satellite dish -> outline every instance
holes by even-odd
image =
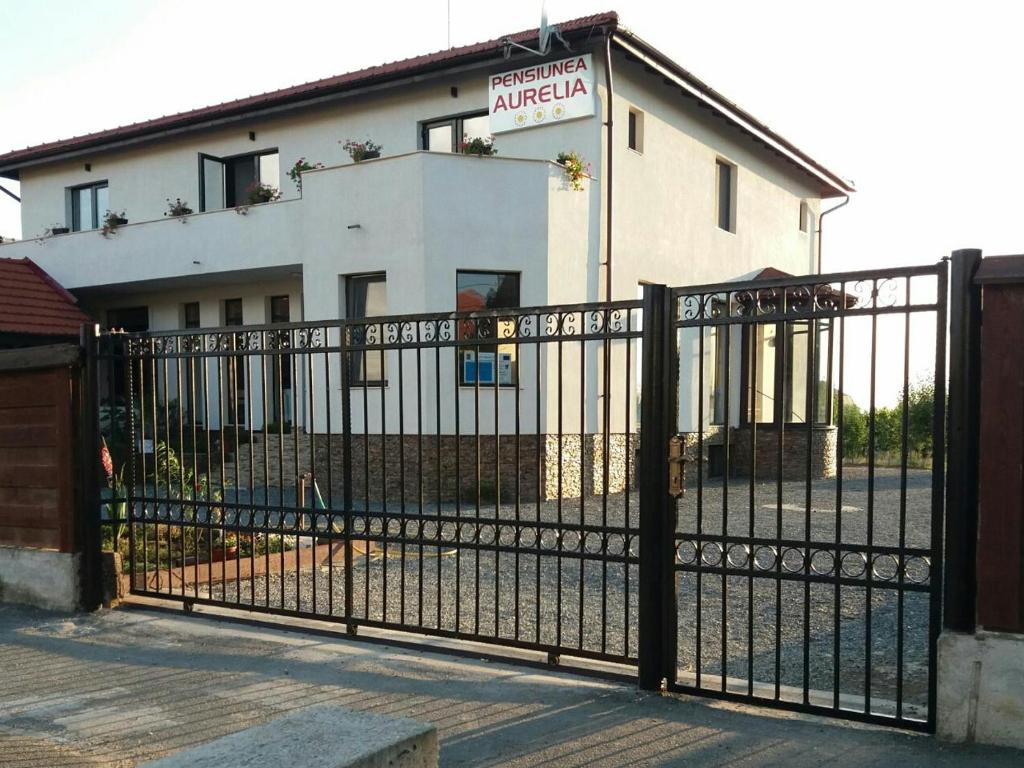
[[[548,23],[548,18],[546,8],[546,3],[542,1],[542,6],[541,19],[539,29],[539,52],[546,54],[550,49],[550,38],[551,30]]]
[[[557,38],[568,51],[572,49],[561,35],[557,25],[549,25],[546,9],[546,3],[542,1],[542,8],[538,39],[538,48],[534,49],[520,44],[507,37],[503,39],[504,47],[504,58],[510,58],[513,47],[518,48],[541,57],[545,56],[550,52],[552,37]]]

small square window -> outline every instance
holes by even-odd
[[[637,110],[630,109],[628,115],[628,147],[633,150],[639,153],[643,153],[644,137],[644,113]]]

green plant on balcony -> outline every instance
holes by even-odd
[[[557,157],[557,163],[563,167],[566,177],[571,188],[575,191],[584,191],[583,179],[590,174],[591,166],[578,153],[574,152],[561,152]]]
[[[460,145],[460,152],[467,155],[486,156],[498,155],[493,136],[483,137],[475,137],[471,139],[467,136],[463,136],[463,140]]]
[[[124,211],[118,212],[107,210],[103,222],[101,229],[101,234],[105,237],[115,233],[119,227],[128,223],[127,219]]]
[[[368,139],[364,142],[348,139],[343,143],[343,147],[349,154],[351,159],[357,163],[369,159],[375,159],[380,157],[383,146],[379,145]]]
[[[245,191],[246,201],[247,205],[252,205],[271,202],[278,200],[281,195],[278,189],[267,184],[256,181],[247,187]]]
[[[184,217],[193,214],[193,209],[189,206],[187,202],[177,198],[173,201],[167,198],[168,208],[164,215],[172,217]]]
[[[287,173],[288,177],[294,182],[300,195],[302,191],[302,173],[312,170],[325,168],[324,164],[320,162],[310,164],[305,157],[300,157],[299,159]]]

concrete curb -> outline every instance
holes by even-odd
[[[437,732],[433,725],[408,719],[369,714],[332,706],[319,706],[299,710],[287,715],[145,764],[150,768],[213,768],[286,765],[300,765],[304,768],[437,768],[439,757]]]

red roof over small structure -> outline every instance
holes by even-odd
[[[10,259],[0,258],[0,333],[27,334],[46,336],[78,336],[82,323],[89,323],[93,320],[77,306],[77,300],[48,274],[29,259]]]

